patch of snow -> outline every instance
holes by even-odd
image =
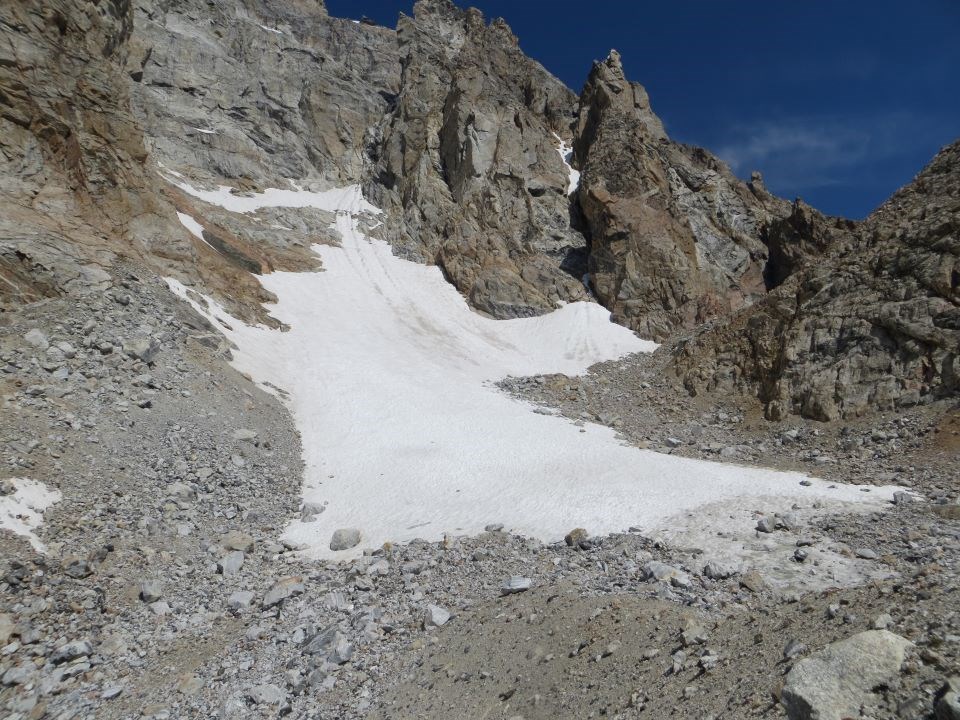
[[[554,542],[575,526],[600,535],[636,526],[649,530],[700,527],[707,537],[726,526],[723,516],[700,523],[697,512],[718,502],[732,501],[739,507],[823,503],[822,513],[850,507],[875,510],[892,497],[893,487],[863,493],[858,486],[830,486],[801,474],[687,459],[625,446],[611,428],[590,424],[580,428],[566,418],[534,412],[534,406],[504,394],[493,385],[504,377],[551,373],[580,374],[594,363],[657,347],[610,321],[609,313],[596,303],[576,302],[541,317],[496,321],[474,313],[438,269],[395,258],[388,243],[362,235],[356,214],[370,208],[356,187],[296,197],[269,190],[257,197],[258,208],[274,202],[339,210],[334,223],[342,238],[341,247],[313,246],[325,269],[319,273],[277,272],[258,278],[279,300],[267,309],[290,328],[287,332],[241,323],[210,299],[206,309],[187,297],[186,287],[168,278],[169,287],[201,312],[229,326],[224,332],[235,345],[233,365],[266,388],[281,387],[303,439],[305,466],[303,501],[327,506],[313,522],[292,521],[284,537],[307,547],[310,556],[346,558],[388,541],[439,540],[446,534],[476,534],[492,522],[518,533]],[[351,551],[333,552],[327,547],[334,530],[345,527],[361,528],[363,542]],[[238,198],[223,192],[215,197],[230,205]]]
[[[177,214],[178,218],[182,225],[192,234],[199,239],[203,240],[203,228],[198,221],[195,220],[192,216],[178,211]]]
[[[9,495],[0,495],[0,529],[10,531],[27,538],[34,548],[42,552],[45,548],[35,534],[35,530],[43,523],[43,513],[47,508],[60,500],[62,495],[57,491],[48,489],[42,482],[24,478],[11,478],[15,491]]]
[[[281,35],[285,34],[282,31],[262,25],[258,24],[259,27],[265,31],[276,34]]]
[[[190,215],[177,211],[178,218],[182,225],[193,235],[199,239],[212,249],[219,252],[216,248],[207,241],[203,236],[204,227]]]
[[[212,135],[216,134],[215,130],[206,129],[197,127],[195,127],[192,129],[203,134]]]
[[[313,192],[301,189],[267,189],[260,193],[235,194],[230,186],[221,185],[215,190],[201,190],[180,179],[183,176],[167,171],[179,179],[168,181],[190,195],[210,204],[216,205],[229,211],[244,214],[252,213],[264,207],[305,208],[314,208],[330,212],[379,213],[380,211],[365,200],[358,185],[318,192]]]
[[[576,191],[579,186],[581,173],[572,167],[571,162],[573,158],[573,150],[572,146],[567,144],[560,136],[554,133],[554,136],[560,144],[558,150],[562,160],[568,171],[568,183],[567,194],[571,195]]]

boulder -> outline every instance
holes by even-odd
[[[870,700],[873,689],[888,683],[898,676],[907,650],[913,644],[904,638],[885,630],[870,630],[831,644],[795,664],[786,677],[781,700],[791,720],[842,720],[848,717],[858,717],[862,703]]]

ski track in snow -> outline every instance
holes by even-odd
[[[177,180],[179,187],[199,198],[242,213],[270,205],[317,208],[337,213],[335,225],[342,238],[342,247],[315,246],[325,269],[312,273],[274,272],[259,279],[279,299],[268,311],[291,328],[286,332],[243,324],[210,299],[206,308],[187,297],[186,288],[171,278],[168,286],[202,313],[229,323],[224,331],[237,346],[232,364],[268,389],[267,382],[290,393],[287,401],[302,437],[305,466],[303,501],[327,505],[314,522],[292,521],[284,537],[307,547],[310,556],[347,558],[388,541],[439,540],[446,534],[477,534],[489,523],[503,523],[507,530],[555,542],[575,526],[603,535],[636,526],[711,548],[720,545],[717,530],[735,528],[751,533],[755,511],[788,511],[794,501],[809,509],[816,500],[824,504],[820,513],[846,509],[875,510],[890,500],[895,487],[833,486],[800,474],[676,457],[626,446],[610,428],[589,424],[581,429],[564,417],[534,413],[530,404],[514,399],[492,385],[504,377],[551,373],[579,374],[597,362],[657,347],[610,321],[608,311],[595,303],[575,302],[542,317],[497,321],[475,314],[438,269],[398,259],[386,242],[365,237],[359,229],[359,213],[378,213],[355,186],[321,193],[272,189],[251,197],[232,195],[226,187],[204,192]],[[344,526],[362,530],[360,547],[337,553],[328,550],[331,533]]]
[[[41,482],[24,478],[11,478],[15,491],[10,495],[0,496],[0,529],[11,531],[27,538],[36,550],[43,552],[45,548],[34,532],[43,523],[43,513],[47,508],[61,499],[61,495],[58,491],[49,489]]]

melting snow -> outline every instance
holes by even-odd
[[[203,240],[203,228],[198,221],[197,221],[191,216],[185,213],[177,212],[178,218],[183,226],[192,234],[199,239]]]
[[[61,494],[57,491],[48,489],[42,482],[23,478],[12,478],[11,481],[15,489],[11,495],[0,495],[0,529],[10,531],[27,538],[33,547],[40,551],[44,551],[44,546],[33,532],[42,524],[44,510],[61,499]]]
[[[209,243],[203,236],[203,226],[191,216],[187,214],[179,212],[176,213],[182,225],[193,235],[199,239],[212,249],[217,250],[214,246]]]
[[[572,167],[571,162],[573,158],[573,148],[569,145],[558,135],[554,132],[554,136],[560,144],[558,151],[564,164],[568,170],[568,185],[567,194],[570,195],[574,193],[579,186],[581,173]]]
[[[169,286],[202,313],[227,322],[226,334],[236,345],[233,364],[263,385],[282,387],[302,436],[305,460],[304,501],[327,505],[314,522],[292,522],[285,538],[306,545],[315,557],[346,557],[383,543],[481,532],[488,523],[503,523],[509,530],[551,541],[580,525],[599,535],[638,525],[646,530],[695,530],[708,550],[736,512],[738,525],[750,521],[753,508],[787,510],[794,501],[808,507],[816,500],[832,511],[844,507],[875,509],[892,496],[892,487],[864,494],[858,486],[831,486],[817,479],[802,487],[803,475],[681,458],[625,446],[608,427],[589,424],[581,429],[563,417],[535,413],[532,406],[501,393],[492,383],[504,377],[548,373],[579,374],[597,362],[656,348],[610,320],[608,312],[597,304],[577,302],[542,317],[497,321],[475,314],[437,269],[396,258],[387,243],[363,236],[357,214],[379,212],[364,200],[358,186],[319,193],[268,190],[252,198],[234,196],[225,188],[206,193],[181,185],[193,195],[243,213],[272,204],[337,211],[335,226],[342,236],[342,247],[315,246],[325,269],[318,273],[277,272],[258,278],[279,299],[269,312],[291,328],[286,332],[241,323],[212,301],[207,309],[188,299],[185,287],[170,278]],[[361,547],[336,554],[328,549],[331,533],[344,526],[361,529]],[[725,501],[728,513],[695,514]]]

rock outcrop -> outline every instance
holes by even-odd
[[[125,76],[122,71],[132,27],[132,13],[128,0],[81,3],[70,0],[4,3],[0,15],[5,41],[0,52],[0,245],[0,308],[68,292],[101,289],[110,283],[106,270],[118,255],[165,258],[187,255],[189,243],[176,229],[174,213],[151,189],[142,134],[131,114]]]
[[[689,391],[755,394],[764,405],[767,416],[775,420],[794,413],[824,421],[914,405],[957,394],[960,389],[960,141],[944,148],[922,172],[856,228],[837,227],[821,232],[824,224],[799,219],[808,211],[798,207],[789,220],[782,256],[798,257],[811,247],[824,248],[815,263],[807,262],[760,302],[723,323],[702,332],[681,346],[675,365]]]
[[[248,0],[241,2],[192,2],[188,0],[172,6],[144,2],[138,5],[129,67],[135,109],[148,135],[148,148],[165,167],[188,171],[195,177],[226,181],[241,188],[288,187],[288,181],[315,181],[343,185],[359,181],[364,167],[369,128],[381,120],[398,88],[400,66],[394,30],[328,16],[322,1]]]
[[[789,214],[789,205],[767,193],[759,181],[755,187],[739,181],[722,162],[704,150],[674,143],[668,138],[658,117],[653,113],[645,88],[626,79],[618,52],[614,51],[606,60],[595,64],[581,96],[574,143],[575,163],[582,171],[578,200],[590,244],[589,267],[591,284],[598,299],[612,311],[616,320],[647,336],[661,341],[680,328],[691,328],[713,317],[748,305],[763,295],[767,249],[761,238],[767,225]]]
[[[587,295],[580,281],[586,244],[582,235],[570,227],[569,172],[559,152],[560,136],[568,139],[577,97],[518,48],[515,36],[501,19],[488,24],[477,10],[462,11],[446,0],[422,0],[415,5],[414,17],[401,17],[398,34],[403,69],[398,99],[382,126],[375,176],[368,183],[370,196],[397,219],[390,241],[410,258],[436,263],[475,307],[496,317],[529,316],[556,308],[557,302],[584,299]]]

